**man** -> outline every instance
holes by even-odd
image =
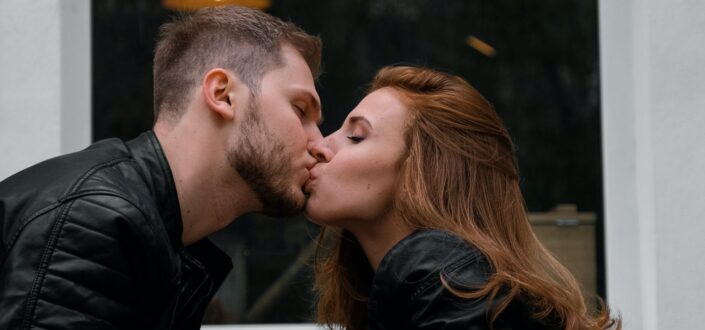
[[[0,182],[0,329],[94,329],[99,328],[198,329],[206,306],[232,266],[229,258],[205,238],[246,212],[262,212],[272,215],[290,215],[300,210],[306,201],[302,188],[315,161],[307,147],[322,138],[317,125],[321,117],[319,99],[313,83],[320,66],[321,42],[295,26],[258,11],[236,7],[209,8],[163,26],[154,59],[155,128],[126,143],[116,139],[100,141],[83,151],[42,162]]]

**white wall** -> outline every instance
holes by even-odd
[[[82,149],[90,143],[91,136],[90,95],[90,0],[2,0],[0,13],[0,180],[34,163],[61,154]]]
[[[625,329],[700,329],[705,323],[705,314],[701,311],[705,298],[705,259],[705,144],[705,24],[705,0],[601,0],[599,4],[602,92],[602,100],[607,268],[607,288],[608,302],[623,314]]]

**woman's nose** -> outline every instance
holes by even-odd
[[[333,155],[333,151],[331,149],[328,144],[329,142],[329,137],[327,137],[316,141],[312,141],[309,145],[309,153],[319,162],[329,162]]]

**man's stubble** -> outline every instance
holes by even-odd
[[[260,109],[255,105],[257,100],[253,99],[249,103],[246,116],[241,126],[241,137],[235,147],[228,152],[228,157],[230,164],[257,195],[263,206],[263,213],[270,216],[293,216],[301,210],[304,204],[303,198],[297,196],[291,190],[292,170],[291,165],[293,158],[292,152],[286,148],[285,144],[269,131],[267,126],[258,114]]]

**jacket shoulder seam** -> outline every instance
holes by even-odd
[[[40,216],[60,206],[68,200],[70,200],[72,195],[75,195],[76,190],[80,187],[83,182],[100,169],[107,167],[126,160],[130,160],[130,158],[126,158],[122,158],[114,159],[107,162],[101,163],[94,166],[85,173],[78,179],[72,185],[67,194],[61,197],[55,202],[44,207],[32,213],[32,214],[21,220],[18,228],[12,235],[5,248],[5,252],[0,260],[4,261],[7,254],[21,233],[27,225]],[[125,198],[116,194],[117,197]],[[134,205],[131,201],[130,203]]]
[[[62,228],[68,213],[73,204],[73,201],[63,206],[58,220],[53,224],[50,236],[42,254],[35,278],[33,282],[32,287],[24,303],[24,315],[21,327],[23,329],[30,329],[36,308],[36,305],[39,299],[39,294],[41,290],[46,274],[48,270],[49,260],[53,254],[57,243],[59,234]]]
[[[43,284],[45,278],[48,272],[48,268],[58,242],[61,231],[67,219],[76,200],[82,197],[89,196],[112,196],[123,200],[133,206],[144,217],[146,216],[141,208],[135,203],[125,196],[114,191],[108,190],[94,189],[71,194],[64,196],[57,204],[62,208],[56,221],[52,226],[51,232],[46,244],[40,260],[32,287],[25,301],[24,314],[21,329],[30,329]]]
[[[92,190],[88,190],[77,193],[70,194],[63,197],[56,202],[34,213],[32,216],[25,219],[17,230],[13,235],[6,246],[3,254],[0,259],[0,264],[4,263],[5,259],[23,231],[28,225],[41,216],[54,209],[70,203],[82,197],[89,196],[111,196],[119,198],[132,205],[135,209],[139,211],[142,216],[146,218],[146,215],[142,209],[134,202],[124,195],[111,190],[97,189]],[[64,216],[68,215],[68,211]]]
[[[114,159],[98,164],[97,164],[88,170],[78,179],[74,183],[68,191],[67,196],[72,194],[76,192],[79,188],[87,179],[98,171],[104,168],[112,166],[118,163],[126,161],[131,161],[131,158],[127,157],[123,157]]]

